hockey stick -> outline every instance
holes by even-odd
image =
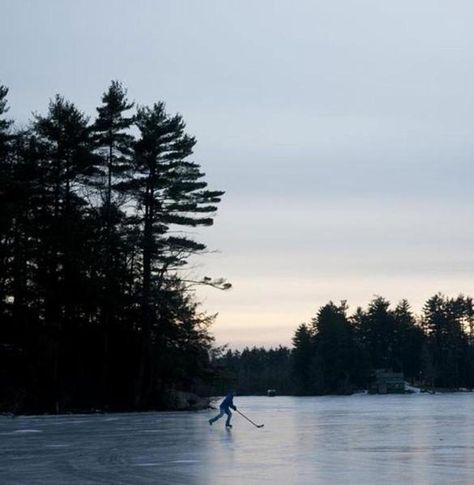
[[[264,424],[259,425],[255,423],[250,419],[238,410],[236,409],[235,411],[238,413],[248,421],[252,424],[258,428],[260,428],[264,427]]]

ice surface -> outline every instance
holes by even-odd
[[[234,413],[232,431],[225,431],[223,418],[211,427],[206,422],[216,411],[73,416],[20,417],[16,418],[0,417],[0,484],[117,484],[201,484],[205,485],[288,484],[470,484],[474,483],[474,393],[457,394],[382,396],[357,395],[348,397],[235,397],[235,405],[256,422],[266,424],[259,430]]]

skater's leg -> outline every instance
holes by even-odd
[[[232,414],[230,410],[231,409],[226,409],[225,412],[227,415],[226,423],[226,427],[231,427],[231,423],[230,425]]]
[[[223,409],[220,408],[220,413],[213,418],[209,420],[209,424],[213,424],[216,421],[222,417],[223,417],[224,413]]]

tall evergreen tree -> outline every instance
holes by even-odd
[[[346,315],[347,309],[346,303],[343,302],[338,306],[331,302],[319,310],[317,315],[312,321],[315,345],[315,367],[319,376],[317,380],[319,384],[318,393],[323,394],[328,393],[332,394],[347,393],[352,393],[352,372],[354,368],[354,347],[351,327]]]
[[[107,405],[109,391],[110,341],[113,327],[117,324],[117,316],[122,313],[120,302],[125,302],[123,288],[120,281],[126,265],[126,260],[123,234],[126,229],[126,217],[121,208],[125,201],[123,192],[117,190],[117,185],[129,177],[132,166],[132,153],[133,137],[130,133],[130,128],[134,120],[133,116],[127,115],[134,105],[127,100],[127,90],[117,81],[113,81],[102,97],[102,105],[97,108],[98,115],[92,128],[95,150],[98,156],[98,176],[94,184],[99,190],[102,202],[98,209],[98,223],[102,230],[97,256],[100,276],[100,309],[102,324],[104,353],[102,367],[102,386],[104,404]]]
[[[409,304],[407,300],[402,300],[396,307],[393,314],[395,320],[394,351],[394,356],[395,370],[399,370],[403,372],[406,379],[414,380],[419,378],[422,366],[422,362],[421,358],[424,339],[424,334],[421,326],[417,325],[415,317],[412,312]]]
[[[466,306],[464,297],[452,298],[447,298],[439,293],[428,300],[424,307],[423,324],[428,336],[428,343],[433,363],[435,384],[441,387],[460,387],[462,380],[462,374],[461,370],[468,348],[468,341],[464,326],[466,314]]]
[[[10,144],[11,135],[10,130],[12,122],[5,117],[8,110],[7,101],[8,88],[0,84],[0,315],[4,314],[6,305],[5,298],[1,298],[1,295],[6,295],[6,270],[7,248],[7,237],[8,229],[11,223],[11,209],[9,197],[12,192],[11,187],[13,179],[11,167],[11,162],[9,158]]]
[[[314,353],[313,336],[308,326],[303,323],[297,329],[292,340],[293,345],[292,356],[292,374],[295,382],[296,392],[298,394],[312,394],[313,383],[311,381],[311,369],[313,361]]]
[[[120,82],[113,80],[108,89],[102,96],[102,105],[97,108],[98,114],[93,126],[95,146],[100,158],[100,176],[106,181],[100,185],[103,193],[105,212],[105,217],[107,226],[111,225],[111,207],[114,202],[112,198],[114,194],[114,183],[127,177],[132,167],[131,162],[133,138],[129,131],[135,117],[126,114],[135,105],[127,100],[127,92]]]
[[[124,185],[134,197],[138,204],[138,212],[142,229],[141,296],[141,316],[142,348],[137,379],[136,403],[145,402],[153,370],[147,366],[151,349],[150,344],[160,325],[160,301],[164,301],[159,296],[156,305],[152,304],[152,294],[160,295],[170,271],[175,270],[185,263],[190,254],[204,250],[206,246],[184,235],[174,236],[169,235],[170,228],[206,226],[213,224],[212,214],[216,209],[215,204],[219,202],[223,192],[207,190],[207,185],[197,164],[186,160],[192,153],[196,140],[185,133],[185,123],[180,115],[171,116],[167,114],[163,103],[158,103],[149,108],[139,108],[136,119],[136,125],[140,134],[135,146],[134,178]]]
[[[12,120],[6,118],[6,113],[8,112],[7,97],[9,89],[4,85],[0,85],[0,163],[4,163],[9,147],[9,142],[11,139],[11,134],[10,129],[13,122]]]
[[[68,336],[68,330],[78,316],[75,299],[82,291],[85,284],[83,280],[86,275],[82,272],[80,263],[87,243],[84,239],[83,215],[86,202],[81,196],[81,191],[89,178],[96,174],[95,158],[92,153],[92,142],[87,117],[71,103],[58,95],[51,102],[46,116],[35,115],[34,132],[37,140],[40,161],[43,171],[45,194],[42,210],[43,214],[43,232],[41,236],[43,247],[41,270],[43,280],[42,285],[45,290],[45,307],[44,320],[54,329],[55,337],[53,356],[53,382],[56,410],[61,409],[62,384],[65,380],[62,368],[64,346],[63,341]]]
[[[360,314],[361,318],[358,327],[359,337],[370,360],[371,369],[394,369],[396,362],[394,355],[394,345],[395,321],[392,313],[389,308],[390,302],[381,297],[375,297],[369,304],[368,310]]]

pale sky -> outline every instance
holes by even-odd
[[[127,0],[1,0],[2,24],[0,31],[0,82],[10,87],[11,116],[25,122],[32,111],[45,112],[49,98],[60,92],[91,115],[112,78],[125,82],[131,98],[142,104],[164,100],[170,112],[181,112],[198,143],[194,159],[202,164],[212,188],[227,190],[214,227],[202,232],[202,239],[218,252],[198,259],[196,273],[226,277],[235,287],[229,292],[199,290],[205,310],[220,313],[213,330],[218,344],[228,343],[232,346],[289,344],[297,324],[309,320],[326,301],[347,299],[352,308],[365,304],[377,293],[395,302],[406,297],[418,312],[424,300],[436,292],[474,294],[473,158],[474,150],[474,3],[470,1],[404,0],[284,0]]]

